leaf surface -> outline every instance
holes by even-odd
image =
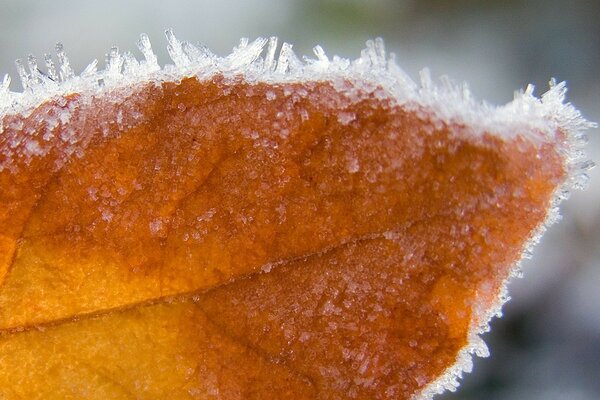
[[[375,87],[364,87],[351,80],[275,84],[216,75],[208,79],[186,78],[177,82],[154,82],[105,91],[101,96],[69,95],[47,101],[28,113],[3,116],[0,140],[0,236],[0,398],[319,398],[409,399],[450,369],[488,317],[527,241],[546,218],[553,194],[567,177],[562,156],[555,142],[534,143],[525,131],[506,138],[491,132],[471,136],[468,126],[438,119],[428,108],[401,105]]]

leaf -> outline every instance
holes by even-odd
[[[544,132],[513,121],[520,130],[507,135],[482,128],[480,122],[439,117],[444,98],[428,103],[424,94],[402,102],[383,82],[376,84],[359,75],[341,73],[303,80],[283,79],[258,57],[242,53],[247,72],[225,70],[238,63],[222,58],[219,72],[174,78],[167,74],[144,79],[117,81],[98,90],[87,89],[54,95],[25,111],[1,113],[0,166],[0,398],[320,398],[409,398],[416,394],[426,397],[444,388],[469,351],[481,351],[476,338],[497,308],[505,283],[528,241],[546,219],[555,191],[570,178],[566,162],[568,130],[543,115]],[[262,64],[267,78],[252,79],[251,71]]]

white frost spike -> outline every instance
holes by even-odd
[[[28,67],[30,72],[31,80],[30,85],[33,89],[37,86],[42,84],[43,80],[43,76],[41,72],[38,67],[36,57],[31,54],[29,55],[28,56]]]
[[[268,42],[267,49],[264,62],[264,67],[265,71],[269,71],[269,72],[274,70],[276,66],[275,55],[278,41],[278,37],[270,37]]]
[[[294,72],[302,69],[303,64],[298,58],[295,54],[292,49],[292,45],[286,42],[282,46],[280,52],[279,59],[277,65],[276,72],[280,74],[284,74],[289,71],[290,72]]]
[[[11,93],[9,89],[11,80],[10,75],[6,74],[3,79],[3,80],[0,84],[0,110],[8,104],[10,103]],[[0,119],[0,133],[2,130],[2,124]],[[1,167],[0,165],[0,169],[1,171]]]
[[[327,70],[329,68],[330,64],[329,58],[327,56],[324,50],[321,46],[318,45],[313,48],[313,53],[316,55],[317,59],[315,60],[311,60],[312,65],[317,69],[323,70]]]
[[[183,51],[185,52],[196,69],[201,69],[215,67],[217,64],[216,56],[205,46],[201,45],[199,47],[192,44],[186,41],[185,40],[182,44]]]
[[[20,59],[16,59],[18,60],[15,60],[16,69],[24,89],[25,90],[31,89],[31,77],[29,73],[27,72],[22,60]]]
[[[582,170],[583,171],[588,171],[594,168],[597,165],[591,160],[587,160],[577,164],[578,169]]]
[[[61,81],[63,82],[74,77],[75,75],[72,68],[71,68],[69,60],[65,53],[63,44],[59,42],[56,45],[56,52],[59,63],[59,76]]]
[[[529,97],[533,97],[534,89],[535,91],[535,86],[532,84],[528,84],[524,93],[525,96]]]
[[[190,64],[190,60],[183,50],[181,42],[176,38],[172,29],[166,29],[165,33],[168,42],[167,49],[170,56],[173,61],[177,67],[185,67]]]
[[[285,74],[287,71],[289,64],[288,57],[288,53],[292,53],[292,45],[286,42],[285,41],[282,45],[279,56],[276,68],[276,72],[280,74]]]
[[[368,40],[366,43],[367,48],[363,50],[360,57],[370,61],[371,66],[380,68],[385,66],[386,62],[387,62],[385,54],[385,46],[383,41],[380,37],[374,40]]]
[[[466,82],[461,85],[461,91],[463,99],[466,103],[470,103],[469,104],[473,102],[473,99],[471,95],[471,92],[467,83]]]
[[[380,37],[377,37],[374,41],[374,49],[377,55],[378,55],[378,59],[381,64],[385,64],[386,60],[386,53],[384,40]]]
[[[443,75],[438,79],[441,83],[444,90],[446,90],[450,92],[456,92],[456,87],[455,85],[447,75]]]
[[[318,45],[313,48],[314,55],[315,54],[317,57],[318,61],[320,61],[328,64],[329,63],[329,59],[326,54],[322,46]]]
[[[248,46],[249,40],[249,38],[245,37],[241,37],[239,43],[237,47],[234,47],[233,52],[234,53],[237,51],[235,50],[240,50]]]
[[[139,49],[142,53],[145,59],[145,62],[149,71],[155,71],[160,70],[160,66],[159,66],[157,58],[152,49],[150,40],[147,34],[144,33],[140,35],[140,39],[138,40],[137,45]]]
[[[59,77],[56,70],[56,67],[53,60],[52,61],[52,56],[49,54],[45,54],[44,59],[45,57],[45,62],[49,79],[54,80],[52,81],[57,82],[59,81]]]
[[[398,97],[411,98],[416,96],[415,92],[418,88],[414,80],[403,70],[399,67],[396,61],[396,54],[391,52],[389,58],[387,62],[387,69],[393,77],[395,81],[394,87],[401,90],[401,94],[400,92]]]
[[[5,74],[2,82],[0,85],[0,94],[5,95],[7,95],[9,91],[9,88],[11,80],[10,76],[7,74]]]
[[[118,47],[112,47],[109,52],[107,56],[107,64],[106,75],[113,77],[120,77],[124,60],[124,59],[119,53]]]
[[[97,68],[98,60],[96,59],[89,64],[88,65],[81,74],[81,77],[84,78],[92,77],[97,74]]]
[[[135,58],[131,52],[127,52],[123,54],[123,74],[126,76],[131,77],[135,75],[139,70],[140,68],[140,64],[136,58]]]
[[[225,58],[226,69],[233,70],[243,70],[247,66],[251,64],[259,58],[268,39],[263,38],[258,38],[248,45],[248,38],[242,38],[238,46],[234,48],[232,54]]]
[[[202,44],[197,44],[199,45],[194,46],[198,53],[199,57],[206,59],[208,64],[212,65],[213,67],[217,67],[218,63],[218,58],[207,46]]]
[[[589,186],[589,182],[590,178],[588,174],[584,172],[577,172],[572,178],[571,183],[573,188],[574,188],[578,190],[584,190],[588,188]]]
[[[484,358],[486,358],[490,356],[490,352],[488,347],[484,341],[481,337],[477,335],[477,336],[473,337],[472,340],[472,345],[474,349],[474,353],[479,357]]]
[[[425,91],[429,92],[433,95],[437,89],[433,87],[433,80],[432,80],[430,71],[428,68],[424,68],[419,72],[422,90]]]
[[[181,41],[182,49],[186,55],[187,55],[191,62],[196,62],[201,61],[201,57],[202,57],[199,49],[191,43],[187,41]]]

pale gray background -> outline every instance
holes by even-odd
[[[545,90],[550,77],[569,81],[569,99],[591,120],[600,121],[600,1],[538,0],[525,1],[415,0],[328,1],[258,0],[234,1],[62,1],[1,0],[0,5],[0,74],[9,73],[13,76],[13,91],[20,88],[13,61],[31,52],[41,58],[43,53],[52,51],[57,40],[64,43],[75,70],[79,72],[95,57],[103,64],[104,55],[112,44],[124,50],[136,50],[135,43],[140,32],[148,32],[162,64],[168,61],[165,49],[164,28],[173,27],[180,38],[202,42],[221,55],[226,54],[242,35],[250,37],[276,35],[293,43],[300,54],[308,54],[313,45],[320,43],[328,52],[356,58],[367,39],[382,35],[391,51],[397,52],[399,62],[414,78],[422,67],[430,67],[434,76],[445,74],[458,81],[468,80],[475,95],[497,104],[510,101],[514,91],[531,82],[536,84],[539,93]],[[494,332],[485,336],[492,353],[491,358],[475,361],[475,372],[467,377],[459,393],[445,397],[449,399],[600,399],[600,172],[598,168],[591,172],[591,184],[587,192],[576,192],[563,208],[564,221],[550,230],[525,266],[525,278],[512,283],[512,300],[505,308],[505,317],[493,323]],[[589,132],[590,142],[588,153],[593,160],[600,160],[600,139],[596,130]]]

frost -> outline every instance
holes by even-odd
[[[103,210],[101,214],[102,218],[105,222],[109,223],[111,222],[113,217],[113,213],[107,210]]]
[[[265,264],[261,267],[261,271],[264,273],[268,273],[272,270],[275,265],[272,263],[268,263],[266,264]]]
[[[354,157],[352,157],[348,159],[347,164],[347,168],[348,172],[353,173],[351,174],[357,173],[360,169],[360,165],[358,159]]]
[[[354,113],[350,112],[340,112],[337,117],[339,122],[343,125],[347,125],[349,124],[356,119],[356,115]]]
[[[203,214],[201,215],[196,218],[198,222],[210,221],[215,214],[216,214],[216,209],[214,208],[212,208],[208,210]]]
[[[38,142],[34,140],[29,140],[25,145],[26,150],[32,155],[39,155],[43,154],[43,152]]]
[[[534,142],[557,141],[559,132],[568,136],[562,143],[571,175],[569,187],[581,188],[586,186],[588,179],[586,172],[591,164],[578,149],[586,142],[585,129],[596,125],[586,122],[574,107],[565,102],[565,83],[550,82],[550,90],[539,98],[533,95],[534,88],[531,84],[523,91],[517,92],[513,101],[503,106],[497,107],[474,101],[466,84],[456,84],[446,77],[442,77],[440,84],[436,84],[426,69],[422,71],[418,85],[397,65],[393,54],[387,55],[382,39],[370,40],[358,59],[348,60],[336,56],[328,57],[321,46],[314,47],[315,58],[297,58],[290,43],[282,43],[278,53],[278,38],[242,39],[229,56],[218,57],[205,47],[178,40],[170,28],[166,32],[168,52],[175,65],[160,67],[147,35],[142,34],[137,45],[144,59],[140,62],[130,53],[121,54],[116,47],[111,48],[106,57],[106,68],[98,71],[95,59],[80,75],[75,75],[61,43],[56,46],[56,64],[51,56],[45,55],[46,73],[41,72],[35,57],[29,56],[26,62],[17,59],[17,72],[25,90],[20,94],[9,90],[10,78],[6,75],[0,85],[0,121],[6,116],[28,111],[50,98],[63,97],[70,93],[96,95],[100,91],[141,82],[159,82],[195,75],[203,79],[218,73],[228,76],[243,75],[248,82],[298,82],[327,80],[349,94],[371,93],[378,98],[392,98],[408,109],[420,112],[425,109],[434,114],[434,124],[454,124],[467,127],[462,134],[477,135],[490,132],[509,137],[526,132]],[[338,117],[340,123],[349,125],[357,116],[342,112]],[[267,92],[267,100],[275,100],[274,93]]]
[[[162,219],[158,218],[156,219],[155,219],[149,223],[149,228],[152,234],[157,235],[163,228],[163,223]]]
[[[267,91],[266,94],[266,96],[267,100],[271,101],[275,99],[276,97],[275,93],[271,91]]]

